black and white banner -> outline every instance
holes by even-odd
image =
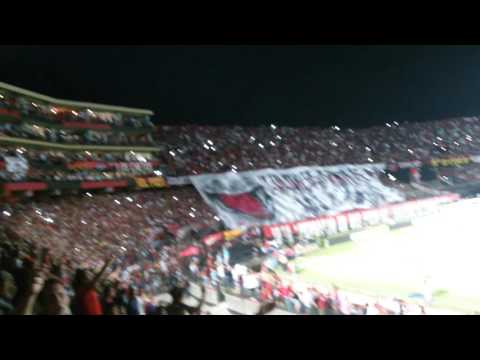
[[[340,212],[355,209],[375,208],[387,203],[403,201],[405,197],[401,192],[383,185],[377,177],[384,165],[372,164],[366,165],[347,165],[324,167],[299,167],[282,170],[266,169],[248,172],[201,175],[191,177],[191,181],[208,205],[213,209],[229,228],[236,228],[247,225],[274,224],[296,221]]]

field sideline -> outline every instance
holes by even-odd
[[[464,313],[472,313],[480,310],[480,282],[477,277],[480,273],[480,263],[477,259],[480,253],[480,243],[478,234],[479,226],[474,215],[479,205],[470,205],[446,207],[441,213],[418,220],[411,226],[392,231],[385,227],[374,228],[360,233],[352,234],[352,241],[313,251],[296,260],[297,272],[293,277],[308,283],[328,286],[334,284],[343,290],[373,296],[397,297],[414,300],[416,295],[422,294],[427,287],[433,296],[432,308],[443,309]]]

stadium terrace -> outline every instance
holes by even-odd
[[[468,237],[456,246],[448,242],[457,227],[476,231],[475,222],[467,216],[480,206],[474,198],[480,193],[480,118],[470,117],[419,123],[393,123],[364,129],[266,126],[260,127],[167,126],[155,124],[150,110],[57,99],[0,82],[0,314],[101,315],[226,314],[272,314],[349,315],[465,313],[479,312],[480,292],[468,285],[472,275],[466,268],[477,249]],[[447,274],[438,265],[450,260],[453,253],[466,264]],[[434,245],[439,255],[424,262]],[[436,234],[435,245],[424,234]],[[409,262],[419,267],[414,270],[405,266]],[[452,225],[446,220],[462,217]],[[400,255],[391,257],[392,248]],[[443,224],[436,229],[434,220]]]

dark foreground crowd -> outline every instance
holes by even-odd
[[[179,271],[171,272],[160,270],[155,276],[161,280],[163,286],[154,293],[145,291],[145,287],[140,286],[132,279],[119,276],[119,268],[116,255],[111,254],[99,268],[85,268],[73,267],[68,257],[54,258],[47,247],[38,248],[32,243],[18,239],[13,240],[3,233],[0,245],[0,315],[198,315],[203,314],[202,308],[205,298],[205,287],[201,285],[201,295],[196,306],[186,305],[183,300],[188,294],[189,280],[186,272]],[[274,309],[275,303],[271,301],[266,301],[259,305],[257,314],[265,314]],[[170,302],[158,301],[157,294],[169,294]]]

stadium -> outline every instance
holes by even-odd
[[[479,118],[473,117],[418,123],[391,123],[364,129],[277,126],[248,127],[157,125],[150,110],[59,99],[0,82],[0,111],[1,261],[0,314],[86,315],[213,314],[308,314],[312,315],[397,314],[469,314],[480,312],[480,289],[475,278],[479,274],[476,211],[480,204],[475,198],[480,191]]]

